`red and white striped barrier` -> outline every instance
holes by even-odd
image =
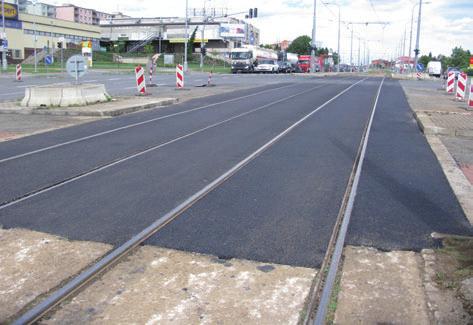
[[[208,81],[207,85],[210,86],[211,85],[212,75],[212,71],[211,71],[208,76]]]
[[[465,99],[465,93],[466,89],[467,77],[466,73],[465,73],[461,72],[463,73],[458,74],[457,87],[456,95],[456,99],[462,101]]]
[[[421,80],[422,79],[422,75],[421,72],[417,72],[416,75],[418,80]]]
[[[181,89],[184,88],[184,77],[183,66],[179,64],[176,67],[176,87],[177,89]]]
[[[137,90],[140,94],[146,94],[146,86],[145,81],[144,70],[142,66],[140,65],[138,65],[135,69],[136,80]]]
[[[22,69],[21,64],[17,64],[16,67],[16,81],[22,81]]]
[[[469,109],[473,109],[473,84],[470,84],[470,90],[469,94],[468,107]],[[473,83],[473,80],[470,81]]]
[[[449,72],[448,74],[446,88],[446,92],[448,93],[452,93],[454,92],[455,84],[455,73],[453,72]]]

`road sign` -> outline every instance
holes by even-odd
[[[44,59],[44,61],[46,65],[50,65],[53,64],[54,60],[52,55],[46,55]]]
[[[418,63],[416,67],[417,67],[417,71],[424,71],[424,65],[422,63]]]
[[[2,46],[4,49],[8,49],[8,40],[7,39],[3,39]]]
[[[470,68],[473,68],[473,55],[471,58],[470,56],[469,64]]]
[[[68,74],[76,79],[76,81],[81,77],[87,72],[87,66],[86,61],[84,57],[80,55],[74,55],[67,60],[66,65],[66,69]]]

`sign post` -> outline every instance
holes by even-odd
[[[81,55],[74,55],[67,60],[66,65],[66,70],[69,75],[74,78],[75,78],[76,84],[78,84],[79,78],[83,76],[87,71],[87,64],[84,57]]]

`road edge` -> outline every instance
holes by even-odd
[[[429,134],[424,135],[432,150],[436,156],[444,173],[463,210],[470,224],[473,225],[473,187],[461,170],[438,136]]]

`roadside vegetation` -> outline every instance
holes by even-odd
[[[461,301],[466,312],[468,312],[470,316],[473,316],[473,302],[469,301],[462,296],[460,288],[462,281],[473,277],[473,237],[448,237],[442,240],[443,247],[437,250],[437,258],[438,262],[436,266],[437,271],[435,279],[440,288],[448,290],[453,290]]]
[[[456,67],[465,72],[470,76],[473,76],[473,69],[469,68],[469,60],[472,55],[469,50],[465,50],[461,47],[455,47],[452,51],[451,56],[441,55],[433,56],[431,52],[427,55],[423,55],[419,58],[419,62],[423,64],[426,68],[429,61],[440,61],[442,64],[442,68],[444,71],[449,67]]]

